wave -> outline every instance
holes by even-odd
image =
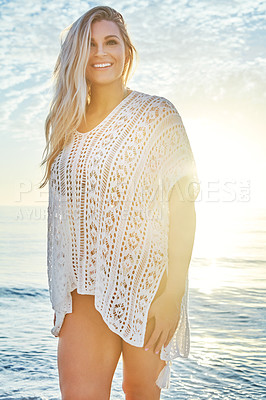
[[[12,287],[0,287],[0,298],[4,298],[9,297],[7,298],[13,297],[18,298],[37,297],[46,298],[49,294],[49,293],[48,289],[42,288],[28,287],[24,288]]]
[[[234,264],[239,264],[244,265],[249,264],[264,265],[266,264],[266,260],[262,259],[251,258],[247,258],[233,257],[235,258],[229,257],[215,257],[215,259],[211,258],[195,257],[192,262],[196,265],[196,264],[200,267],[206,265],[208,264],[206,263],[213,263],[214,259],[216,264],[220,262],[222,263],[226,263],[228,267],[228,263],[230,263],[230,267],[234,267]]]

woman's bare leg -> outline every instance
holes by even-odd
[[[156,385],[156,381],[160,372],[166,364],[166,362],[160,359],[160,353],[156,355],[153,348],[151,348],[147,351],[143,348],[136,347],[127,343],[123,339],[122,341],[123,371],[123,390],[126,396],[126,400],[159,400],[161,389]],[[148,321],[145,336],[145,341],[150,336],[155,324],[154,317]],[[166,282],[166,274],[164,274],[157,292],[154,298],[154,300],[163,292]]]
[[[166,363],[160,359],[159,354],[155,354],[152,349],[146,352],[143,348],[139,348],[131,345],[123,341],[122,351],[123,357],[123,390],[126,396],[126,400],[159,400],[161,389],[156,385],[156,381],[160,372]],[[146,333],[149,334],[153,324],[148,323]]]
[[[62,400],[108,400],[110,395],[112,380],[115,370],[121,354],[122,344],[122,339],[107,327],[100,314],[95,308],[94,303],[94,296],[90,295],[79,295],[75,289],[72,293],[72,313],[65,316],[64,322],[60,331],[58,345],[58,364],[60,389],[62,394]]]

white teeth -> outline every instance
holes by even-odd
[[[111,66],[111,63],[107,63],[103,64],[94,64],[93,67],[99,67],[103,68],[104,67]]]

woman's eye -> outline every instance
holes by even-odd
[[[116,44],[118,43],[114,40],[110,40],[106,43],[109,44]]]
[[[117,44],[117,41],[112,39],[108,41],[107,44],[108,45],[113,45]],[[91,47],[95,47],[97,45],[93,42],[91,42],[90,45]]]

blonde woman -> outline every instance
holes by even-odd
[[[187,357],[189,352],[189,325],[187,313],[188,283],[188,272],[195,232],[195,214],[194,201],[198,195],[199,185],[193,154],[181,119],[174,105],[165,98],[133,90],[126,86],[135,60],[136,50],[129,37],[122,15],[110,7],[98,6],[88,11],[66,29],[58,59],[54,71],[55,93],[46,122],[46,147],[42,165],[47,165],[41,188],[49,181],[48,232],[48,279],[51,303],[55,313],[52,334],[58,338],[58,364],[60,388],[63,400],[106,400],[110,398],[112,380],[120,355],[123,360],[123,390],[127,400],[154,400],[160,398],[161,388],[170,388],[170,362],[177,357]]]

